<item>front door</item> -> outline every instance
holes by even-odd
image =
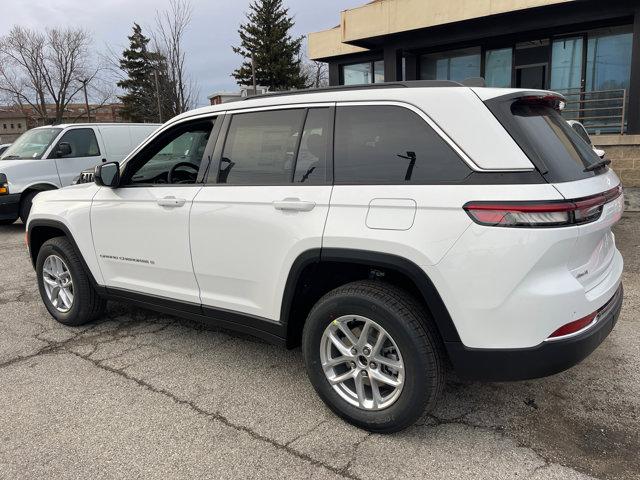
[[[62,135],[51,151],[50,158],[54,159],[62,187],[71,185],[74,179],[79,176],[82,171],[100,163],[102,158],[100,148],[93,128],[87,127],[81,128],[71,128]]]
[[[121,185],[116,189],[102,187],[94,198],[91,213],[91,221],[96,254],[107,287],[133,291],[199,306],[199,291],[193,270],[189,240],[189,216],[193,200],[202,186],[197,180],[203,157],[207,155],[214,119],[205,119],[180,124],[162,133],[128,161],[122,172]]]
[[[195,274],[201,290],[201,298],[205,311],[229,310],[276,321],[280,320],[280,310],[284,287],[293,262],[304,252],[320,249],[331,194],[330,155],[330,139],[332,127],[332,107],[318,107],[257,111],[232,115],[230,122],[218,159],[211,167],[208,182],[194,199],[191,218],[191,241]]]

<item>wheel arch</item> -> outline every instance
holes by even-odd
[[[43,191],[59,189],[59,186],[51,183],[45,182],[38,182],[24,187],[21,193],[21,200],[27,194],[34,191],[39,192]]]
[[[387,277],[384,279],[410,290],[424,304],[432,316],[441,338],[445,342],[459,342],[460,338],[446,306],[432,281],[424,270],[412,261],[396,255],[366,250],[334,248],[325,248],[305,251],[293,262],[285,287],[281,309],[281,321],[286,328],[286,341],[289,348],[299,345],[303,325],[311,306],[323,295],[334,288],[352,281],[368,278]]]
[[[96,290],[101,291],[101,288],[96,281],[91,270],[88,266],[70,230],[63,222],[49,219],[37,219],[30,220],[27,227],[26,240],[32,264],[35,269],[39,251],[43,244],[49,239],[57,237],[65,237],[71,244],[82,264],[93,286]]]

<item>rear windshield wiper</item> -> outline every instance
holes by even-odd
[[[596,170],[604,167],[610,164],[611,163],[611,159],[603,159],[595,163],[591,164],[584,168],[583,172],[588,172]]]

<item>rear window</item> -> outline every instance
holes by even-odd
[[[552,106],[542,103],[510,99],[506,100],[498,98],[487,102],[487,104],[497,118],[522,149],[532,162],[544,176],[547,181],[554,183],[574,181],[592,177],[605,171],[601,169],[594,171],[585,171],[585,167],[601,161],[590,146],[585,141]]]
[[[449,145],[417,114],[405,108],[396,106],[345,106],[337,108],[335,124],[334,170],[335,184],[425,184],[459,182],[464,179],[471,173],[470,169]]]

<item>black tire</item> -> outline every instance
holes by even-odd
[[[414,298],[404,290],[380,281],[358,281],[340,287],[328,293],[319,300],[311,311],[304,326],[302,348],[308,376],[319,396],[335,413],[354,425],[372,432],[383,433],[392,433],[410,426],[433,408],[441,394],[445,381],[445,370],[442,344],[428,311]],[[329,383],[321,365],[320,354],[320,343],[324,331],[333,320],[344,315],[360,315],[376,322],[392,336],[401,352],[405,367],[405,383],[397,400],[387,408],[375,411],[362,409],[350,404],[339,395]]]
[[[20,205],[19,216],[25,226],[32,207],[32,203],[34,198],[39,192],[35,191],[32,191],[23,196],[21,200]]]
[[[15,219],[8,219],[0,220],[0,225],[10,225],[14,223],[17,219],[18,218],[13,218]]]
[[[100,297],[93,287],[86,271],[74,248],[66,237],[55,237],[45,242],[39,250],[36,263],[36,271],[40,294],[45,305],[50,314],[60,323],[70,326],[78,326],[93,321],[105,311],[106,301]],[[43,275],[43,266],[46,259],[52,254],[61,258],[69,269],[73,286],[73,302],[71,307],[68,311],[63,313],[56,308],[49,299],[45,291]]]

